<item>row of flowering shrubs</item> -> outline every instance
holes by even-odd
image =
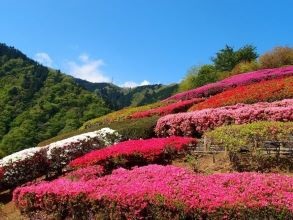
[[[143,140],[132,140],[121,142],[115,145],[102,149],[93,151],[89,153],[70,162],[70,167],[85,167],[91,165],[97,164],[102,165],[108,172],[118,167],[122,167],[129,168],[133,166],[139,166],[154,163],[162,164],[166,164],[170,162],[173,158],[178,156],[180,153],[184,153],[188,148],[196,145],[196,140],[192,138],[171,136],[167,138],[155,138]]]
[[[105,146],[110,145],[119,141],[121,137],[116,131],[108,128],[105,128],[95,132],[91,132],[79,135],[56,142],[53,143],[44,147],[38,147],[26,149],[8,156],[0,160],[0,167],[3,171],[2,179],[0,177],[0,188],[9,188],[14,187],[35,179],[43,175],[47,175],[51,174],[56,175],[61,174],[63,168],[72,160],[83,155],[88,152],[94,149],[101,148]]]
[[[203,102],[196,104],[188,110],[192,111],[199,110],[208,108],[212,108],[231,105],[234,105],[238,103],[245,103],[249,104],[254,103],[267,101],[270,102],[284,99],[289,98],[293,98],[293,76],[290,77],[265,81],[250,85],[238,87],[221,93],[211,97]]]
[[[151,109],[149,110],[138,112],[135,113],[130,116],[132,118],[140,118],[149,117],[155,115],[163,116],[164,115],[181,112],[185,112],[186,111],[193,105],[201,102],[205,100],[202,98],[196,98],[194,99],[182,101],[179,101],[175,103],[169,104],[169,105]]]
[[[198,136],[203,134],[203,132],[210,130],[223,125],[236,124],[241,124],[250,123],[256,121],[293,121],[293,99],[285,99],[287,100],[278,101],[270,103],[264,102],[248,105],[250,104],[238,104],[233,106],[229,106],[217,108],[206,109],[192,112],[173,114],[161,117],[158,121],[155,129],[157,136],[168,136],[172,135],[185,136]]]
[[[265,69],[246,73],[233,76],[218,82],[213,83],[191,90],[185,92],[179,93],[166,99],[167,101],[174,100],[188,100],[193,98],[204,97],[208,97],[232,88],[239,86],[247,85],[252,84],[256,82],[270,80],[276,78],[281,78],[289,76],[293,76],[293,66],[287,66],[273,69]]]
[[[54,219],[154,219],[262,219],[293,219],[293,177],[275,174],[245,173],[239,173],[204,175],[194,173],[183,168],[172,166],[149,165],[144,167],[135,168],[129,171],[122,168],[116,170],[110,175],[86,181],[71,181],[70,179],[62,178],[49,182],[43,182],[18,188],[14,192],[13,199],[19,209],[33,219],[38,214],[38,220],[48,216]]]
[[[160,107],[170,105],[168,104],[174,103],[174,100],[169,100],[171,101],[162,102],[158,102],[142,106],[136,107],[129,107],[116,111],[100,117],[90,120],[84,123],[81,129],[88,129],[97,126],[102,125],[107,125],[110,123],[119,121],[123,121],[130,118],[131,115],[135,113],[144,111]]]

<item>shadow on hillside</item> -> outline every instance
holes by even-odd
[[[13,190],[7,190],[0,193],[0,204],[6,204],[12,201],[12,196],[13,196],[12,194]]]

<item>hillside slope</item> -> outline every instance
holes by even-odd
[[[115,85],[111,83],[93,83],[83,80],[79,79],[75,79],[76,82],[83,87],[88,90],[96,93],[101,96],[112,109],[117,110],[125,107],[132,106],[134,107],[149,104],[161,100],[165,99],[170,96],[174,94],[178,89],[178,84],[163,85],[161,84],[141,86],[133,88],[123,88]]]
[[[0,141],[0,149],[2,154],[8,154],[25,148],[34,146],[40,141],[51,137],[63,132],[77,129],[85,121],[95,117],[100,116],[110,111],[101,97],[86,90],[74,82],[73,78],[59,72],[40,65],[27,57],[19,51],[0,43]]]

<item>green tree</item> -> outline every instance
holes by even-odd
[[[185,91],[202,86],[209,83],[214,82],[218,80],[218,73],[213,65],[205,65],[201,66],[194,66],[189,69],[186,76],[181,82],[179,86],[179,91]]]
[[[251,45],[246,45],[242,47],[238,50],[234,51],[233,47],[226,45],[225,48],[221,49],[220,51],[216,53],[216,56],[212,58],[213,64],[214,62],[215,68],[219,71],[231,71],[235,66],[241,62],[250,62],[255,60],[258,56],[256,52],[256,47],[255,47]]]

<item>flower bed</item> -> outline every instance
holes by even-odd
[[[169,104],[175,102],[172,100],[168,101],[162,102],[157,102],[155,103],[137,107],[129,107],[116,111],[100,117],[90,120],[84,123],[81,129],[89,129],[96,126],[103,126],[108,125],[108,124],[113,122],[124,121],[130,118],[131,115],[137,112],[139,112],[149,110],[151,109],[169,105]]]
[[[100,219],[256,219],[293,219],[293,177],[275,174],[241,173],[202,175],[193,173],[185,169],[173,166],[150,165],[145,167],[137,168],[130,171],[119,168],[110,175],[92,180],[74,182],[64,178],[49,182],[44,182],[34,185],[17,188],[14,192],[13,199],[19,209],[32,217],[35,212],[42,212],[43,216],[49,216],[53,218]]]
[[[175,156],[179,153],[187,149],[190,145],[195,145],[196,140],[192,138],[178,137],[171,137],[167,138],[155,138],[143,140],[133,140],[122,142],[104,149],[98,150],[93,151],[85,155],[70,162],[70,167],[82,167],[97,164],[103,165],[108,172],[119,166],[128,167],[139,165],[143,165],[153,163],[158,163],[163,164],[167,163]]]
[[[187,111],[187,109],[193,105],[201,102],[205,100],[202,98],[196,98],[189,100],[176,102],[169,105],[156,108],[144,111],[138,112],[135,113],[130,116],[130,118],[140,118],[149,117],[154,115],[158,115],[161,116],[174,113],[183,112]]]
[[[55,175],[61,174],[62,170],[71,160],[83,155],[91,150],[104,147],[107,144],[112,144],[118,142],[121,137],[116,131],[108,128],[105,128],[98,131],[86,133],[68,138],[64,140],[53,143],[44,147],[38,147],[26,149],[8,156],[0,160],[0,167],[4,172],[3,176],[0,180],[0,188],[9,188],[20,185],[26,182],[31,181],[43,175],[47,175],[51,173]]]
[[[278,101],[270,103],[265,102],[248,105],[249,104],[239,104],[232,106],[223,107],[212,109],[206,109],[193,112],[181,113],[164,116],[158,120],[155,130],[158,136],[168,136],[172,135],[185,136],[197,136],[202,135],[204,131],[211,130],[222,125],[237,124],[241,124],[250,123],[256,121],[293,121],[293,99],[286,99],[288,100]]]
[[[209,84],[195,89],[180,93],[170,97],[166,100],[170,101],[171,100],[188,100],[194,98],[204,97],[208,97],[232,88],[234,87],[252,84],[256,82],[270,80],[276,78],[282,78],[288,76],[293,76],[293,66],[286,66],[282,67],[273,69],[265,69],[246,73],[233,76],[218,82]]]
[[[202,102],[195,105],[189,109],[191,111],[200,110],[208,108],[212,108],[224,106],[233,105],[239,103],[245,103],[249,104],[254,103],[267,101],[270,102],[280,100],[287,98],[293,98],[293,76],[288,78],[276,79],[267,81],[263,81],[255,84],[244,86],[239,87],[223,92],[212,97]]]

